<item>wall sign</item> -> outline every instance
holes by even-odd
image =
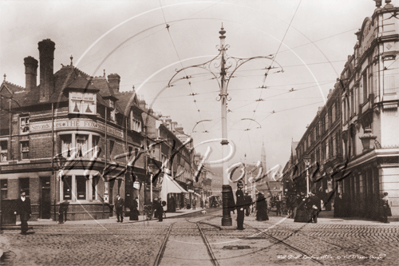
[[[105,132],[105,127],[104,123],[95,121],[88,119],[64,119],[62,120],[55,120],[54,125],[54,130],[65,130],[69,129],[73,130],[80,129],[95,130],[101,132]],[[30,131],[32,132],[36,132],[51,131],[52,126],[50,121],[48,122],[31,122]],[[109,123],[107,126],[107,134],[115,136],[119,138],[124,138],[124,134],[122,130],[113,127]]]

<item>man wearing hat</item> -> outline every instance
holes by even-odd
[[[16,205],[17,210],[13,213],[15,214],[19,214],[20,215],[21,225],[21,234],[26,234],[28,230],[28,225],[27,221],[30,219],[31,215],[31,204],[30,199],[26,197],[26,193],[21,191],[21,195],[19,199],[17,200]]]
[[[243,183],[240,179],[237,183],[236,199],[237,217],[237,229],[240,230],[244,230],[243,226],[244,218],[245,202],[244,194],[242,190],[243,186]]]

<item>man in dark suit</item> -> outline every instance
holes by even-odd
[[[242,192],[243,184],[241,180],[237,182],[236,200],[237,216],[237,229],[240,230],[244,230],[243,226],[244,218],[245,202],[246,204],[245,200],[243,190]]]
[[[26,234],[28,230],[28,225],[27,221],[30,219],[31,215],[31,204],[30,199],[26,197],[26,193],[25,192],[21,192],[21,196],[20,197],[17,201],[17,209],[14,213],[14,214],[18,214],[20,215],[21,225],[21,234]]]
[[[117,218],[117,222],[123,222],[123,210],[124,202],[123,198],[121,198],[119,194],[117,194],[115,202],[115,207]]]

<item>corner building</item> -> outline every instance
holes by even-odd
[[[353,173],[342,182],[342,191],[349,195],[349,202],[352,215],[375,219],[379,219],[381,212],[380,200],[384,192],[388,192],[393,216],[389,219],[394,220],[399,219],[399,116],[398,112],[399,98],[399,20],[397,16],[399,7],[395,7],[387,0],[385,6],[381,8],[381,1],[376,1],[377,6],[371,18],[366,18],[357,34],[357,42],[354,48],[354,54],[349,56],[340,78],[343,89],[342,94],[342,141],[344,157],[349,159],[347,170]]]
[[[382,211],[381,200],[384,192],[388,192],[392,214],[391,220],[399,220],[399,116],[398,111],[399,97],[399,20],[397,16],[399,7],[395,7],[387,0],[385,6],[381,6],[381,1],[376,1],[376,8],[372,16],[364,20],[360,30],[356,33],[357,39],[353,55],[349,56],[342,72],[328,98],[326,105],[321,108],[296,147],[297,158],[296,163],[301,174],[294,179],[298,191],[303,191],[306,186],[306,173],[303,157],[309,154],[312,163],[319,162],[322,178],[320,183],[312,184],[316,192],[320,190],[329,193],[338,192],[343,194],[345,207],[348,211],[347,215],[369,219],[380,220]],[[332,179],[331,175],[338,166],[346,164],[346,168],[340,170],[348,176],[340,181]],[[334,206],[325,206],[327,210],[332,210]]]
[[[98,77],[91,77],[74,66],[72,62],[54,73],[53,68],[55,43],[47,39],[39,42],[39,62],[31,56],[24,58],[25,70],[25,88],[8,82],[5,76],[0,88],[1,102],[0,154],[1,216],[3,223],[15,224],[15,215],[13,215],[13,204],[22,191],[26,191],[32,202],[32,220],[43,219],[58,220],[58,210],[61,202],[69,200],[68,220],[106,219],[113,215],[113,200],[118,193],[124,198],[127,215],[132,199],[138,197],[141,211],[145,203],[146,194],[145,189],[149,182],[149,174],[147,169],[149,156],[155,165],[160,166],[171,151],[158,148],[151,154],[142,154],[137,160],[133,168],[126,171],[127,162],[159,137],[159,116],[146,107],[145,101],[137,98],[134,91],[119,92],[120,75],[116,74]],[[38,66],[40,71],[40,84],[37,86],[37,74]],[[188,161],[186,168],[191,166]]]

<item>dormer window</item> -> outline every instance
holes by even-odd
[[[70,91],[69,94],[69,113],[72,114],[81,114],[94,115],[97,113],[96,106],[96,95],[95,93],[91,93],[85,92],[86,93]]]
[[[29,117],[27,116],[23,116],[25,117],[20,117],[20,134],[28,134],[29,132]]]
[[[109,100],[109,107],[113,109],[115,108],[115,101],[114,101],[110,99]]]
[[[137,119],[135,119],[134,115],[132,110],[131,109],[130,116],[130,130],[138,132],[141,132],[142,130],[142,128],[141,121],[140,121]]]

